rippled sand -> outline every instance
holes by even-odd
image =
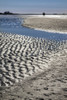
[[[1,34],[0,32],[0,71],[1,69],[0,73],[1,71],[0,76],[1,77],[0,84],[2,86],[8,86],[14,84],[15,82],[19,82],[21,80],[25,79],[27,77],[32,75],[33,74],[46,68],[48,68],[48,65],[51,60],[50,58],[51,56],[52,50],[55,50],[60,44],[60,42],[57,43],[53,41],[47,41],[49,40],[35,38],[29,37],[19,35],[5,34]]]
[[[35,38],[19,35],[13,34],[15,35],[4,33],[0,33],[0,96],[1,100],[61,100],[66,100],[67,98],[67,87],[66,89],[67,83],[67,78],[66,74],[67,66],[67,42],[65,41],[59,42],[61,41],[57,41]],[[5,87],[6,86],[8,87]]]

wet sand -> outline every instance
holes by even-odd
[[[0,83],[1,86],[7,86],[12,85],[16,82],[20,82],[19,81],[24,79],[39,71],[44,71],[42,70],[48,68],[49,62],[51,62],[52,58],[51,60],[52,52],[57,52],[57,48],[58,49],[61,44],[62,46],[61,42],[52,41],[44,39],[35,38],[19,35],[13,34],[15,35],[4,33],[6,34],[0,33],[0,65],[1,67],[0,71],[1,69],[0,78],[1,78]]]
[[[62,17],[64,16],[59,17],[55,17],[54,15],[54,17],[48,16],[49,17],[43,16],[45,17],[30,17],[25,19],[23,25],[24,26],[31,28],[33,28],[37,30],[48,31],[49,32],[62,33],[66,33],[67,35],[67,17]]]
[[[14,34],[0,33],[0,73],[0,99],[3,100],[66,100],[67,98],[67,73],[66,75],[67,67],[67,41],[61,41],[48,40],[40,38],[35,38],[19,35]]]

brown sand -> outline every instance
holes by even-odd
[[[34,17],[36,18],[32,17],[34,18],[31,17],[26,19],[25,18],[23,26],[30,27],[30,28],[39,29],[47,31],[56,32],[67,33],[67,18],[63,19],[64,18],[49,18],[43,17],[45,18],[40,18]]]

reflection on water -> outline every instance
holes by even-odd
[[[21,26],[23,19],[20,18],[16,16],[12,16],[8,15],[9,16],[5,15],[7,16],[2,15],[2,17],[0,14],[0,32],[5,32],[15,34],[19,34],[29,36],[41,38],[44,38],[58,40],[67,40],[67,35],[65,34],[63,34],[51,33],[52,32],[48,33],[50,32],[39,31],[32,29]]]

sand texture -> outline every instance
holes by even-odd
[[[52,63],[51,64],[51,69],[49,69],[43,72],[38,75],[36,75],[30,79],[25,81],[21,84],[21,83],[16,86],[17,85],[13,86],[15,87],[7,88],[4,93],[4,89],[3,91],[2,89],[3,93],[1,93],[1,96],[2,100],[67,100],[67,53],[65,52],[62,52],[62,54],[60,54],[60,58],[58,55],[55,55],[55,57]],[[65,54],[66,53],[66,56]]]
[[[65,41],[59,42],[61,41],[57,41],[35,38],[19,35],[13,34],[15,35],[4,33],[0,33],[0,100],[67,100],[67,42]]]
[[[29,17],[31,18],[26,18],[24,21],[23,27],[24,26],[32,28],[46,31],[53,32],[66,33],[67,33],[67,18],[55,18],[51,17],[53,18],[49,17],[51,18],[47,17],[49,18],[45,17],[41,17],[43,18],[39,17],[40,18],[35,17]]]
[[[0,73],[1,71],[0,76],[1,80],[0,81],[0,85],[3,86],[8,86],[20,81],[20,79],[25,79],[27,77],[32,75],[33,74],[46,68],[48,68],[48,65],[51,60],[51,55],[53,50],[54,52],[59,46],[60,45],[61,45],[59,41],[58,43],[55,41],[56,42],[52,41],[47,41],[49,40],[35,38],[18,35],[6,34],[0,34]]]

